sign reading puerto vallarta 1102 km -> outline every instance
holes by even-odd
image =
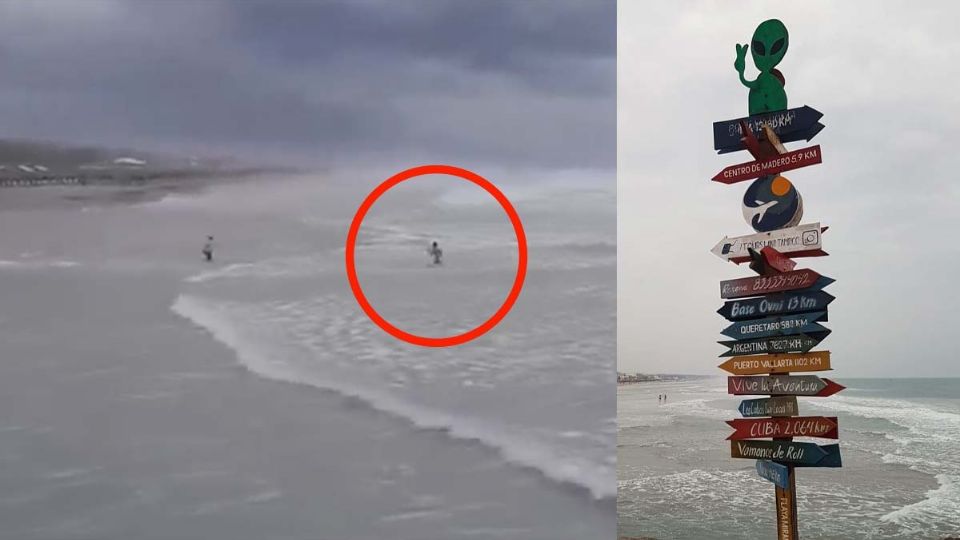
[[[711,180],[728,186],[752,180],[742,199],[741,214],[756,234],[723,237],[711,250],[719,259],[739,264],[747,262],[754,276],[720,281],[720,298],[727,300],[717,312],[731,323],[721,333],[732,340],[718,342],[728,348],[720,368],[728,372],[728,394],[768,396],[741,401],[738,410],[742,417],[726,423],[735,430],[730,436],[732,458],[755,459],[757,475],[773,483],[778,539],[798,540],[796,470],[805,467],[840,467],[842,463],[839,444],[820,445],[792,440],[796,437],[839,439],[839,422],[836,416],[800,416],[798,396],[825,398],[845,389],[830,379],[804,373],[832,370],[830,351],[812,351],[832,331],[821,324],[828,321],[828,306],[835,298],[823,290],[834,281],[808,268],[797,268],[796,258],[828,256],[822,245],[822,233],[827,229],[818,223],[800,224],[805,210],[803,199],[793,182],[782,175],[788,171],[805,172],[809,166],[823,163],[820,145],[788,149],[784,144],[812,140],[823,128],[822,113],[807,105],[789,109],[784,76],[778,69],[789,47],[789,35],[783,22],[772,18],[757,26],[748,44],[737,44],[734,65],[742,85],[748,88],[748,116],[713,123],[714,149],[720,154],[747,151],[754,159],[723,167]],[[758,75],[752,79],[745,73],[748,54]]]

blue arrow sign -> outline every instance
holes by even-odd
[[[801,463],[793,464],[797,467],[826,467],[837,468],[842,467],[842,462],[839,444],[831,444],[829,445],[823,445],[819,447],[822,451],[826,452],[826,455],[815,464]]]
[[[761,297],[735,300],[726,302],[717,312],[725,318],[731,321],[794,313],[803,313],[823,310],[836,298],[824,291],[789,291],[791,292],[771,294]]]
[[[827,312],[817,312],[747,320],[736,321],[721,332],[725,336],[738,340],[801,334],[809,334],[827,330],[817,321],[827,321]]]
[[[786,417],[798,415],[798,404],[796,396],[780,396],[776,397],[743,400],[738,408],[741,415],[746,418],[763,417]]]
[[[815,137],[824,127],[819,121],[823,114],[808,106],[786,110],[713,123],[715,150],[722,154],[746,149],[745,143],[741,139],[742,133],[740,122],[745,120],[753,133],[760,133],[762,124],[768,124],[776,134],[782,143],[804,140],[808,141]]]
[[[756,465],[757,474],[761,477],[770,481],[782,489],[789,489],[789,470],[787,466],[767,460],[757,460]]]

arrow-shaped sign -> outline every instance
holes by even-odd
[[[743,299],[726,302],[717,312],[729,321],[739,320],[792,313],[799,313],[825,310],[835,297],[823,291],[799,291],[768,295],[758,298]]]
[[[810,334],[824,331],[827,329],[818,323],[827,320],[827,312],[814,312],[739,321],[733,323],[722,331],[723,335],[737,340],[803,334]]]
[[[792,376],[788,375],[775,375],[771,376],[728,376],[728,393],[734,395],[784,395],[826,397],[834,394],[846,388],[829,379],[811,375]]]
[[[830,351],[817,351],[805,353],[771,354],[747,356],[738,356],[730,358],[721,364],[720,368],[735,375],[746,375],[822,371],[831,370],[830,363]]]
[[[804,353],[808,352],[831,333],[831,329],[827,329],[822,332],[792,336],[783,336],[735,341],[719,341],[719,343],[731,349],[719,356],[724,357],[770,353],[788,353],[799,352]]]
[[[821,445],[820,449],[828,454],[816,464],[798,463],[793,466],[797,467],[831,467],[835,468],[842,467],[842,462],[839,444],[832,444],[828,445]]]
[[[760,276],[721,281],[720,286],[721,298],[730,299],[762,295],[771,293],[802,289],[813,291],[820,290],[835,281],[831,278],[825,277],[810,269],[802,269],[768,276]]]
[[[821,238],[823,231],[819,223],[809,223],[783,229],[731,238],[726,236],[716,244],[710,251],[722,259],[739,263],[750,261],[749,248],[759,251],[766,246],[771,246],[781,253],[792,258],[811,256],[822,256],[827,254],[822,251]]]
[[[785,417],[796,416],[798,413],[798,404],[796,396],[782,396],[776,397],[742,400],[738,408],[741,415],[746,418],[761,417]]]
[[[771,246],[765,246],[759,252],[749,247],[748,251],[752,260],[749,267],[760,275],[771,275],[795,270],[796,264],[792,259],[781,253]]]
[[[767,460],[757,460],[756,465],[757,474],[761,477],[770,481],[782,489],[789,489],[789,470],[787,466]]]
[[[750,180],[766,175],[770,175],[797,169],[822,162],[822,156],[819,145],[788,152],[761,160],[757,160],[730,166],[724,169],[712,178],[713,181],[728,184]]]
[[[818,122],[823,114],[808,106],[785,110],[742,118],[717,122],[713,123],[715,150],[722,154],[747,149],[743,139],[743,131],[740,125],[740,121],[745,121],[750,129],[755,133],[760,133],[764,124],[768,125],[778,137],[781,143],[792,142],[802,140],[810,141],[824,126]]]
[[[770,441],[744,440],[742,441],[731,441],[731,458],[763,459],[802,466],[831,467],[840,467],[839,445],[820,446],[812,443],[785,441]]]
[[[737,440],[763,438],[816,437],[834,439],[838,439],[838,422],[836,417],[809,416],[809,417],[742,419],[731,420],[726,422],[736,431],[726,439],[731,440]]]

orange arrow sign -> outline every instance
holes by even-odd
[[[732,357],[719,365],[720,368],[734,375],[749,375],[800,372],[810,372],[831,370],[829,351],[813,351],[805,353],[792,353],[738,356]]]

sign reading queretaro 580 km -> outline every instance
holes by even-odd
[[[824,311],[829,304],[835,299],[832,295],[823,291],[799,291],[768,295],[758,298],[753,298],[726,302],[717,312],[730,321],[759,318],[768,316],[819,311]]]
[[[722,259],[739,263],[750,261],[749,248],[758,251],[767,246],[771,246],[781,253],[788,254],[792,257],[825,255],[822,251],[821,235],[822,231],[819,223],[810,223],[771,231],[730,238],[726,236],[715,245],[710,251]]]
[[[827,329],[817,322],[827,320],[827,312],[816,312],[739,321],[733,323],[722,331],[723,335],[735,339],[751,339],[784,335],[808,334],[825,331]]]
[[[834,394],[846,388],[829,379],[810,375],[792,376],[774,375],[772,376],[728,376],[728,393],[734,395],[785,395],[826,397]]]
[[[713,181],[729,184],[750,180],[766,175],[770,175],[797,169],[811,165],[822,163],[822,157],[819,144],[811,147],[796,150],[761,160],[757,160],[730,166],[725,168],[712,178]]]
[[[815,437],[834,439],[838,439],[838,422],[836,417],[813,416],[813,417],[773,418],[749,419],[739,419],[727,421],[728,425],[735,429],[734,433],[728,436],[728,440],[754,439],[758,438]]]
[[[764,124],[770,127],[778,137],[781,143],[793,142],[803,140],[810,141],[824,126],[818,122],[823,114],[808,106],[717,122],[713,124],[715,150],[720,154],[738,151],[746,149],[740,122],[745,121],[750,130],[757,134],[761,131]]]
[[[731,458],[764,459],[801,466],[830,467],[841,467],[841,459],[838,444],[820,446],[812,443],[780,441],[741,440],[743,441],[731,441]]]
[[[816,351],[805,353],[769,354],[745,356],[737,356],[729,359],[719,365],[720,368],[735,375],[752,375],[781,373],[822,371],[831,370],[830,363],[830,351]]]
[[[831,278],[825,277],[810,269],[801,269],[774,275],[743,278],[721,281],[720,284],[721,298],[730,299],[762,295],[766,294],[791,290],[804,289],[813,291],[819,290],[835,281]]]
[[[796,416],[798,413],[798,402],[796,396],[781,396],[777,397],[743,400],[737,409],[744,418],[764,417],[770,416],[775,417],[783,417]]]

